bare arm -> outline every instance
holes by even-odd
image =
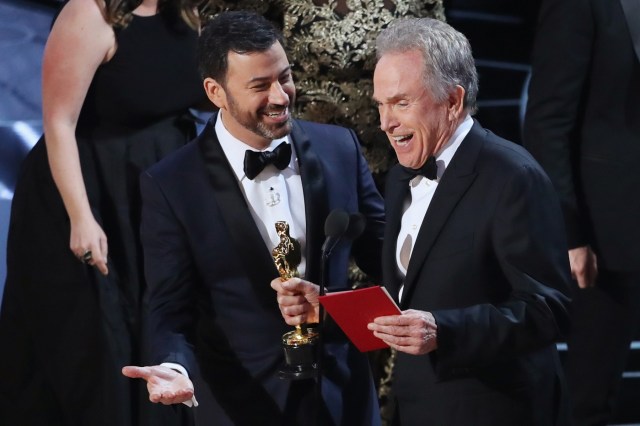
[[[108,273],[106,262],[108,249],[106,236],[96,221],[91,212],[81,170],[75,133],[79,114],[90,84],[99,65],[108,60],[115,50],[115,38],[112,28],[104,19],[97,3],[93,0],[70,0],[61,12],[51,32],[45,49],[43,61],[43,118],[49,162],[54,180],[62,198],[71,223],[70,248],[76,256],[81,256],[89,249],[93,255],[93,263],[104,275]]]

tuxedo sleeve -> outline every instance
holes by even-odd
[[[509,290],[506,297],[501,296],[491,303],[483,303],[458,309],[438,310],[433,312],[438,328],[437,335],[438,349],[434,352],[437,372],[444,372],[454,368],[483,367],[552,345],[567,332],[569,325],[568,298],[570,277],[566,245],[557,197],[549,180],[539,167],[532,165],[521,167],[505,181],[492,215],[489,240],[484,243],[495,259],[495,267],[501,272],[495,275],[500,282],[476,284],[486,286],[487,295],[506,284]]]
[[[546,170],[560,196],[570,248],[587,245],[587,238],[584,214],[581,210],[577,158],[581,117],[590,65],[594,40],[594,25],[588,0],[543,0],[532,57],[532,73],[528,93],[528,98],[523,135],[524,145]]]
[[[196,367],[195,359],[191,342],[195,328],[196,296],[196,288],[194,267],[185,233],[160,186],[150,174],[144,173],[141,178],[142,211],[141,234],[144,256],[144,267],[147,286],[145,297],[144,335],[148,361],[154,364],[170,362],[182,365],[192,374]]]

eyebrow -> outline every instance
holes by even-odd
[[[392,102],[397,101],[403,99],[408,99],[409,95],[406,93],[400,93],[384,99],[384,101],[388,102]],[[381,102],[383,101],[378,99],[374,96],[372,96],[372,99],[376,102]]]
[[[256,82],[268,81],[271,80],[271,76],[262,76],[260,77],[254,77],[248,81],[248,85],[249,84]],[[290,64],[289,66],[288,66],[280,72],[279,77],[281,77],[286,74],[290,72],[292,68]]]

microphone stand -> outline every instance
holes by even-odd
[[[338,209],[331,212],[325,223],[325,233],[327,237],[322,247],[319,296],[324,296],[327,284],[328,272],[328,260],[332,251],[337,245],[343,237],[348,240],[352,240],[356,238],[364,231],[366,219],[362,214],[358,213],[349,215],[343,210]],[[324,328],[324,308],[319,302],[319,312],[318,325],[319,335],[317,343],[317,369],[318,373],[315,385],[315,395],[317,403],[316,425],[321,426],[321,409],[323,405],[322,390],[322,376]]]
[[[328,273],[328,260],[333,249],[341,239],[348,229],[350,217],[344,210],[336,209],[330,213],[325,222],[325,232],[326,238],[321,250],[321,265],[319,289],[319,296],[323,296],[327,285]],[[323,406],[322,389],[322,380],[324,337],[324,307],[318,302],[319,309],[318,328],[319,333],[316,351],[317,369],[318,373],[315,385],[315,391],[316,407],[317,411],[315,425],[321,426],[321,411]]]
[[[318,302],[319,310],[318,326],[319,334],[317,344],[317,369],[318,373],[315,385],[315,398],[317,402],[316,406],[317,410],[315,422],[317,426],[321,426],[321,413],[323,405],[322,388],[323,359],[324,335],[324,309],[321,303]],[[326,283],[328,272],[328,260],[330,252],[323,250],[321,260],[321,270],[320,281],[319,296],[324,296]]]

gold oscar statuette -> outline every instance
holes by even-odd
[[[285,359],[285,365],[279,372],[279,377],[287,379],[301,379],[315,377],[317,373],[316,350],[318,334],[313,328],[305,324],[296,326],[295,330],[285,333],[282,337],[282,342]],[[289,235],[289,224],[285,221],[279,221],[274,224],[280,240],[279,244],[272,250],[272,255],[281,280],[285,281],[298,275],[297,269],[302,257],[300,243]]]

